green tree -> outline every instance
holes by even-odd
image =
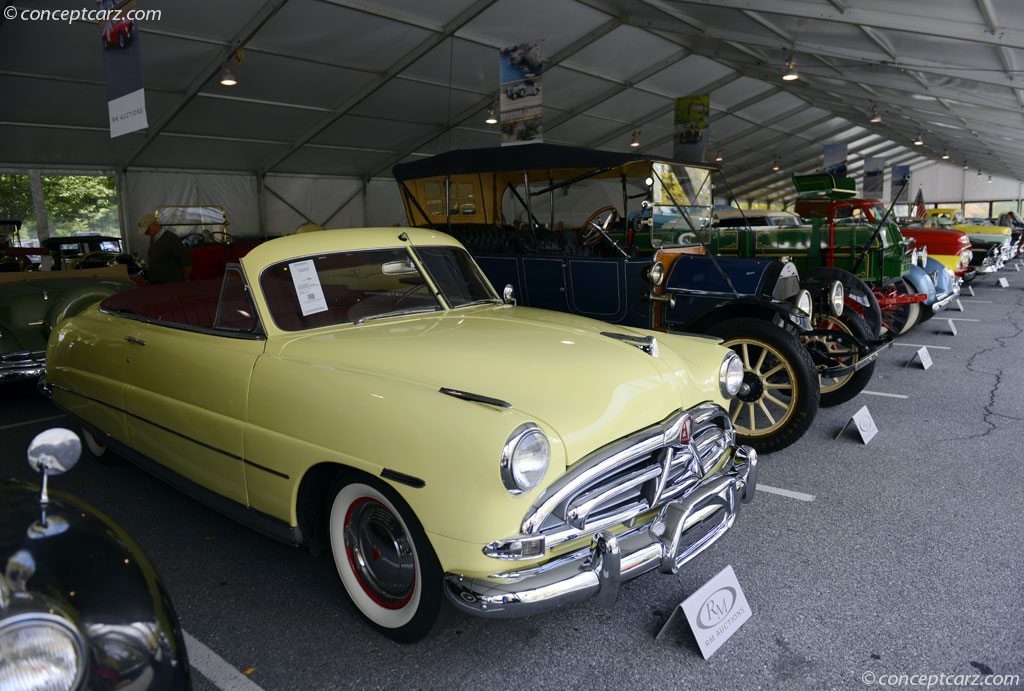
[[[116,189],[113,177],[79,176],[42,176],[44,201],[51,235],[65,236],[91,232],[96,233],[119,235]],[[22,240],[37,238],[37,229],[28,175],[5,175],[0,175],[0,218],[24,220],[21,234]]]

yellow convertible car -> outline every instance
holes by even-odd
[[[47,387],[58,405],[81,422],[91,452],[122,455],[220,511],[278,539],[331,552],[345,590],[360,613],[378,629],[400,642],[427,634],[445,597],[465,612],[487,617],[517,617],[592,598],[607,606],[615,602],[620,582],[655,569],[671,574],[727,532],[756,487],[757,456],[736,442],[725,408],[744,380],[740,358],[713,339],[654,333],[516,305],[512,296],[499,297],[461,244],[439,231],[389,228],[342,230],[288,236],[261,244],[219,278],[153,286],[115,295],[60,324],[49,339]]]

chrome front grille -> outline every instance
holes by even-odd
[[[536,534],[543,535],[548,548],[630,520],[683,495],[703,478],[734,446],[735,436],[728,414],[718,405],[706,404],[687,411],[679,411],[660,423],[592,453],[540,497],[524,520],[522,530],[525,535]],[[690,443],[685,445],[679,441],[686,415],[692,420]]]

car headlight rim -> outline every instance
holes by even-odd
[[[84,679],[86,668],[85,646],[81,634],[73,624],[63,617],[45,612],[29,612],[9,617],[0,623],[0,660],[6,661],[0,667],[0,687],[14,691],[27,690],[37,688],[31,678],[24,677],[24,668],[38,670],[41,665],[50,681],[55,673],[59,681],[59,686],[65,688],[78,688]]]
[[[730,351],[724,358],[720,366],[719,379],[720,390],[724,398],[729,399],[733,398],[739,391],[743,383],[744,373],[744,369],[742,361],[734,351]]]
[[[829,308],[833,316],[838,317],[842,315],[845,305],[845,290],[841,282],[837,280],[833,280],[829,286]]]
[[[539,426],[534,423],[524,423],[516,428],[506,441],[501,453],[500,472],[503,485],[512,494],[520,494],[528,492],[536,487],[544,477],[550,464],[550,442]]]
[[[655,287],[660,286],[664,279],[664,265],[659,261],[654,261],[647,271],[647,279],[650,284]]]
[[[918,249],[915,247],[911,249],[911,254],[910,261],[911,265],[920,265],[918,260],[919,256]]]
[[[928,252],[927,247],[922,247],[919,253],[919,257],[920,265],[922,269],[926,269],[928,260]]]

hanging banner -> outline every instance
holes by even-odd
[[[884,172],[885,160],[878,157],[865,157],[864,169],[863,196],[867,198],[881,199],[883,195],[884,185]]]
[[[825,173],[837,177],[847,177],[847,144],[843,143],[824,144],[823,161],[823,165]]]
[[[543,142],[542,115],[542,46],[540,42],[530,42],[500,50],[500,125],[502,146]]]
[[[141,63],[140,34],[135,18],[135,0],[116,2],[112,0],[98,0],[99,9],[105,11],[107,17],[101,29],[108,97],[108,110],[111,138],[148,127]]]
[[[696,162],[706,162],[708,139],[708,119],[710,107],[710,94],[699,94],[675,99],[675,105],[673,129],[674,133],[673,157],[680,160]]]
[[[902,203],[909,203],[910,195],[909,188],[909,184],[910,172],[910,165],[899,165],[891,167],[891,176],[890,195],[892,198],[889,202]]]

